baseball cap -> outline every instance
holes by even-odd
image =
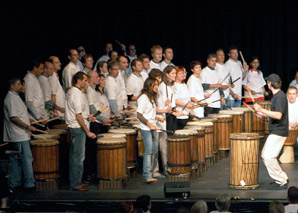
[[[280,75],[278,75],[274,73],[272,74],[271,74],[267,77],[264,79],[270,81],[272,83],[276,83],[281,82],[281,80],[279,76]]]

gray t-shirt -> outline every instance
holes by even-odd
[[[4,129],[3,140],[6,142],[18,142],[23,141],[30,140],[30,132],[27,130],[17,125],[11,121],[11,117],[17,117],[22,121],[27,124],[30,125],[29,117],[26,105],[24,103],[21,99],[19,95],[15,92],[9,91],[4,101]]]

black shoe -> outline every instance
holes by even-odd
[[[283,185],[277,184],[278,183],[274,183],[270,185],[268,189],[269,190],[282,190],[287,189],[288,184],[287,183]]]
[[[26,192],[30,192],[28,193],[33,192],[39,192],[39,190],[34,186],[29,188],[24,188],[25,193]]]

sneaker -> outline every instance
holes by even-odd
[[[162,179],[167,177],[162,174],[158,174],[158,175],[152,177],[155,178]]]

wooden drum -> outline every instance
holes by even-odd
[[[259,149],[259,143],[261,136],[256,133],[232,133],[230,137],[231,143],[230,171],[230,187],[233,189],[254,189],[259,186],[258,181],[258,177],[259,155],[258,157]]]
[[[271,101],[267,101],[269,100],[265,101],[257,101],[258,104],[262,107],[268,110],[270,110]],[[269,117],[265,117],[264,119],[265,125],[264,133],[265,135],[269,135]]]
[[[201,164],[205,164],[205,128],[198,126],[185,126],[185,129],[192,129],[197,131],[198,135],[197,134],[198,152],[198,163]]]
[[[217,136],[219,153],[219,157],[220,159],[228,156],[228,155],[227,151],[230,150],[230,135],[232,131],[232,124],[233,118],[231,115],[217,114],[209,114],[208,117],[212,117],[217,118],[217,130],[218,134],[215,136]]]
[[[97,141],[97,177],[100,179],[108,180],[112,180],[125,179],[127,175],[126,168],[127,168],[126,157],[126,143],[127,143],[125,138],[99,138]]]
[[[244,128],[244,112],[240,111],[226,110],[220,110],[219,113],[220,114],[232,115],[233,117],[232,133],[234,133],[243,132]]]
[[[265,121],[264,117],[260,118],[256,116],[256,114],[252,112],[252,132],[255,132],[262,136],[266,135],[265,134]],[[252,105],[247,105],[249,106],[254,109],[254,106]],[[243,107],[245,107],[244,105]]]
[[[138,146],[136,132],[134,129],[128,129],[123,128],[119,129],[111,129],[110,128],[109,133],[124,134],[126,135],[127,147],[127,166],[128,168],[132,168],[136,166],[138,151]]]
[[[190,145],[191,159],[192,169],[197,169],[198,163],[198,142],[197,138],[198,132],[194,129],[180,129],[182,130],[177,130],[175,131],[175,135],[181,135],[190,137]]]
[[[289,134],[284,144],[283,148],[283,152],[280,157],[279,160],[281,163],[295,163],[294,148],[295,143],[296,145],[296,140],[298,136],[298,129],[297,127],[295,128],[289,128]]]
[[[145,149],[143,139],[139,126],[139,124],[133,124],[133,129],[134,127],[137,132],[137,136],[138,150],[138,155],[139,157],[143,157]]]
[[[247,107],[243,108],[245,107],[236,107],[231,109],[234,111],[240,111],[244,112],[244,122],[243,120],[244,128],[244,132],[252,132],[252,114],[253,112],[249,109]]]
[[[171,175],[186,175],[190,174],[191,168],[191,161],[190,142],[190,138],[186,136],[185,136],[172,135],[167,137],[168,149],[168,173]]]
[[[33,170],[35,179],[40,180],[55,179],[59,177],[59,153],[58,144],[59,144],[58,140],[48,139],[46,140],[32,140],[30,141],[32,154],[33,158]]]

